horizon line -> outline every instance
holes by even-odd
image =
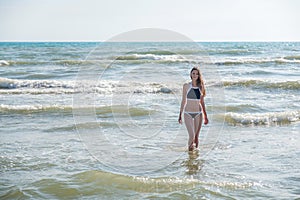
[[[86,42],[97,42],[102,43],[107,42],[111,43],[126,42],[138,43],[141,42],[158,42],[156,43],[163,42],[300,42],[300,40],[204,40],[186,41],[111,41],[89,40],[0,40],[0,43],[11,42],[22,43],[20,42],[26,43],[26,42],[30,43],[30,42],[32,43],[37,42],[35,43],[42,42],[64,42]]]

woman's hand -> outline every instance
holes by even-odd
[[[204,123],[206,126],[209,122],[208,118],[207,117],[206,115],[204,119]]]
[[[178,119],[178,123],[181,124],[182,124],[181,112]]]

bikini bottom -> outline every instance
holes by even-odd
[[[201,112],[183,112],[191,116],[193,119],[199,115],[203,113]]]

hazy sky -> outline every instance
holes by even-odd
[[[0,41],[104,41],[124,32],[142,28],[156,28],[172,30],[182,34],[196,41],[300,41],[300,1],[298,0],[0,0]]]

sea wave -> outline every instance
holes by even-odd
[[[138,51],[133,51],[128,54],[142,54],[140,55],[146,54],[163,55],[191,55],[203,53],[208,53],[208,49],[201,48],[200,46],[193,46],[190,48],[175,48],[168,50],[156,50]],[[200,48],[195,48],[198,47]]]
[[[238,105],[230,105],[226,106],[226,111],[229,112],[240,112],[238,113],[245,112],[255,112],[260,111],[263,109],[259,106],[254,104],[240,104]],[[216,108],[218,108],[217,106]]]
[[[88,170],[76,174],[72,174],[67,177],[54,178],[44,177],[36,178],[33,182],[29,184],[26,190],[21,190],[17,187],[6,187],[3,197],[8,198],[23,198],[32,197],[42,199],[49,198],[66,199],[76,199],[84,197],[94,199],[104,198],[105,199],[131,199],[134,197],[139,197],[144,196],[152,198],[159,198],[174,199],[174,197],[180,199],[189,199],[190,197],[186,192],[193,192],[196,187],[197,191],[196,196],[204,197],[222,198],[227,197],[223,193],[212,188],[217,188],[233,190],[243,190],[255,187],[261,187],[261,183],[250,181],[209,181],[201,180],[189,177],[168,177],[170,176],[153,178],[147,177],[136,177],[127,175],[117,174],[96,170]]]
[[[186,60],[188,59],[181,55],[171,54],[162,55],[149,53],[150,54],[132,54],[121,56],[116,57],[116,60],[159,60],[170,61],[177,62],[188,61]]]
[[[62,60],[64,59],[58,60],[37,60],[33,59],[29,60],[10,60],[8,61],[4,60],[0,60],[0,66],[43,66],[47,65],[70,66],[87,66],[97,64],[95,65],[101,64],[108,65],[114,62],[121,62],[127,64],[136,64],[137,62],[132,61],[139,61],[139,63],[151,62],[160,63],[173,63],[190,62],[194,62],[193,60],[188,58],[188,54],[187,56],[172,53],[168,53],[158,54],[158,52],[143,52],[141,53],[127,54],[123,55],[109,56],[99,56],[95,57],[91,56],[92,57],[82,60],[78,59],[70,60]]]
[[[251,182],[209,182],[191,178],[187,177],[181,177],[183,178],[175,177],[158,177],[154,178],[138,176],[135,177],[126,175],[110,173],[110,172],[99,171],[93,170],[95,171],[88,171],[73,175],[73,179],[80,181],[83,185],[87,185],[93,182],[97,188],[104,184],[113,185],[119,189],[131,190],[141,192],[157,192],[162,193],[180,190],[180,191],[191,188],[190,189],[195,187],[195,185],[202,186],[212,186],[230,189],[242,189],[254,187],[255,183]]]
[[[7,89],[26,88],[39,88],[37,89],[44,88],[73,88],[73,84],[67,81],[49,80],[22,80],[16,79],[0,78],[0,89]]]
[[[48,65],[61,65],[65,66],[82,65],[89,65],[99,61],[100,60],[94,61],[96,60],[37,60],[31,59],[33,60],[13,60],[0,62],[0,66],[2,65],[21,66],[28,66],[26,65],[34,66],[41,65],[39,66]]]
[[[237,56],[256,55],[264,53],[260,50],[243,47],[241,48],[212,48],[202,49],[207,53],[210,55],[227,56]]]
[[[60,126],[52,127],[43,131],[48,132],[52,132],[56,133],[61,132],[65,132],[79,130],[90,130],[102,128],[114,128],[118,127],[119,124],[118,124],[114,122],[103,122],[105,121],[98,122],[99,121],[95,122],[78,123],[74,124],[68,124],[64,126]]]
[[[33,94],[63,94],[61,93],[68,94],[80,93],[82,92],[86,93],[109,94],[114,94],[115,92],[122,93],[163,93],[170,94],[168,93],[178,92],[178,88],[171,88],[162,84],[153,82],[145,83],[134,82],[120,83],[116,81],[91,81],[87,80],[73,81],[47,80],[32,80],[16,79],[0,78],[0,94],[22,94],[26,93]]]
[[[11,105],[1,104],[0,107],[0,113],[14,113],[21,114],[44,113],[55,113],[59,112],[61,113],[72,114],[73,110],[76,110],[78,113],[78,109],[83,111],[87,109],[91,109],[92,108],[99,117],[104,117],[111,116],[112,118],[112,114],[117,113],[124,113],[129,114],[131,118],[132,117],[147,116],[155,112],[155,110],[147,109],[139,107],[127,106],[122,105],[104,106],[98,106],[94,105],[90,106],[85,106],[63,105],[41,105],[43,104],[37,105]]]
[[[300,60],[300,55],[294,55],[290,56],[285,56],[284,59],[291,60]]]
[[[0,60],[0,66],[7,66],[11,64],[7,61],[5,60],[4,60]]]
[[[122,82],[106,80],[97,81],[85,80],[76,81],[70,80],[34,80],[16,79],[0,78],[0,94],[61,94],[90,93],[104,94],[127,93],[161,93],[165,94],[178,93],[180,89],[179,85],[175,86],[167,83],[166,84],[151,82]],[[220,82],[211,82],[207,83],[207,87],[236,87],[240,88],[247,87],[252,87],[256,89],[271,89],[294,90],[300,90],[300,81],[292,81],[276,82],[268,80],[260,80],[250,79],[248,80],[243,80],[223,81],[220,86]]]
[[[45,113],[58,112],[72,112],[72,106],[64,105],[9,105],[1,104],[0,107],[0,112],[3,113],[12,113],[23,114],[38,113],[47,112]]]
[[[234,125],[280,125],[289,124],[293,122],[297,122],[300,121],[300,111],[288,111],[284,112],[278,112],[258,113],[234,113],[232,112],[226,113],[225,117],[225,121],[229,124]]]
[[[294,57],[286,56],[284,57],[265,58],[257,57],[259,58],[253,57],[247,57],[233,58],[219,59],[215,59],[217,60],[213,61],[213,64],[220,65],[232,65],[251,64],[262,64],[273,63],[277,64],[296,63],[300,63],[300,59],[290,59]]]
[[[111,56],[105,57],[106,56],[92,58],[83,60],[78,59],[70,60],[11,60],[8,61],[4,60],[0,60],[0,66],[16,66],[29,65],[34,66],[41,65],[39,66],[48,65],[73,66],[86,66],[95,64],[104,63],[108,64],[114,62],[120,62],[130,64],[134,64],[138,61],[141,63],[147,62],[162,63],[197,63],[200,59],[203,64],[228,65],[256,64],[266,64],[270,63],[281,64],[300,64],[300,56],[288,56],[268,58],[255,57],[220,58],[205,56],[211,59],[201,60],[202,56],[195,53],[190,54],[180,52],[179,55],[171,52],[157,51],[150,51],[148,52],[141,52],[133,53],[122,55]]]
[[[130,52],[130,54],[137,54],[146,55],[150,54],[155,55],[175,55],[176,53],[171,51],[163,50],[151,50],[147,51],[142,51]]]
[[[300,89],[300,81],[291,81],[277,82],[258,80],[239,80],[235,81],[223,81],[223,85],[226,87],[250,87],[266,89],[277,89],[292,90],[296,90]]]
[[[232,65],[255,64],[269,64],[273,63],[278,64],[299,64],[300,62],[299,56],[288,56],[272,58],[265,58],[257,57],[252,58],[250,57],[228,58],[221,58],[209,57],[209,54],[204,57],[210,59],[202,60],[203,57],[196,54],[171,54],[173,53],[165,54],[158,54],[151,52],[153,53],[139,53],[113,56],[92,58],[93,59],[79,60],[50,60],[46,61],[40,60],[18,60],[16,61],[12,60],[8,61],[2,60],[0,62],[0,66],[41,66],[48,65],[71,66],[87,66],[95,64],[99,64],[103,63],[107,65],[114,62],[121,62],[126,64],[130,64],[147,63],[147,62],[154,63],[197,63],[221,65]]]

